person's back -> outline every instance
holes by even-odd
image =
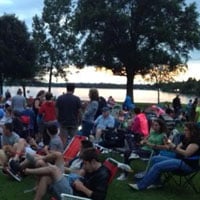
[[[129,111],[134,109],[135,106],[134,105],[132,102],[132,100],[130,96],[126,96],[125,100],[122,105],[123,110]]]
[[[149,132],[148,122],[147,118],[145,114],[141,112],[140,108],[136,108],[138,107],[134,108],[134,111],[136,114],[132,123],[131,130],[134,134],[139,134],[143,137],[144,137],[148,136]]]
[[[138,128],[139,133],[141,133],[144,137],[148,136],[149,132],[148,121],[145,114],[144,113],[140,113],[137,117],[139,121],[139,130]]]
[[[59,97],[58,97],[56,105],[58,110],[58,122],[65,126],[69,126],[74,127],[72,126],[77,126],[79,122],[78,120],[78,116],[79,110],[81,106],[79,97],[76,96],[72,94],[68,94],[68,93],[63,95]]]
[[[57,119],[60,125],[60,136],[63,142],[64,146],[66,145],[68,136],[73,137],[77,132],[78,127],[81,121],[81,101],[79,97],[74,95],[73,92],[74,94],[75,85],[71,83],[67,85],[67,93],[60,96],[58,98],[56,102],[56,105]]]
[[[59,152],[63,152],[64,148],[63,149],[63,144],[60,137],[58,135],[54,135],[50,140],[49,147],[50,150],[59,151]]]
[[[26,103],[26,100],[24,96],[22,96],[22,91],[20,89],[17,91],[17,95],[13,96],[12,100],[12,104],[10,105],[12,105],[12,109],[15,111],[19,111],[20,112],[24,111]]]
[[[49,148],[52,151],[57,151],[62,153],[64,149],[63,146],[63,144],[60,137],[59,137],[57,133],[58,131],[56,124],[52,123],[53,124],[49,124],[47,127],[47,133],[48,133],[50,137]]]
[[[177,116],[180,112],[181,106],[181,102],[178,94],[173,100],[172,103],[176,117],[177,117]]]
[[[43,118],[43,121],[46,122],[55,121],[56,119],[56,114],[55,103],[52,99],[53,95],[51,94],[53,93],[47,92],[45,96],[46,98],[46,100],[44,101],[39,109],[39,114],[41,114]]]

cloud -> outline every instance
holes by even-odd
[[[43,1],[41,0],[0,0],[0,15],[7,14],[15,14],[16,17],[21,20],[25,22],[28,27],[29,30],[31,30],[32,18],[35,15],[41,15],[43,6]]]
[[[11,0],[0,0],[0,5],[12,5],[13,3],[13,1]]]

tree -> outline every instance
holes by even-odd
[[[71,22],[71,5],[69,0],[65,1],[59,0],[44,0],[44,6],[41,18],[36,15],[33,19],[33,37],[38,50],[37,63],[41,68],[45,72],[49,72],[49,85],[48,90],[51,91],[52,76],[66,78],[66,73],[65,69],[70,63],[70,56],[73,55],[76,48],[75,36],[72,32],[70,24]]]
[[[34,77],[37,70],[35,66],[36,53],[33,41],[31,39],[26,27],[25,23],[19,20],[13,15],[8,15],[6,14],[0,17],[0,93],[3,94],[3,84],[5,80],[13,80],[11,81],[17,80],[19,84],[25,87],[25,82],[29,79]]]
[[[125,75],[127,78],[127,95],[133,97],[133,85],[135,74],[146,74],[153,66],[164,65],[168,65],[170,70],[174,70],[177,66],[179,67],[186,63],[188,59],[189,51],[200,48],[200,26],[198,20],[198,16],[195,3],[187,5],[184,0],[110,0],[80,0],[75,11],[74,24],[75,33],[86,37],[81,37],[81,51],[79,63],[81,62],[88,65],[104,66],[111,69],[116,74]]]
[[[160,93],[161,83],[174,82],[175,80],[174,78],[181,73],[185,73],[187,69],[187,65],[176,66],[174,70],[172,71],[170,70],[170,66],[168,65],[156,65],[158,66],[153,66],[149,71],[149,73],[144,76],[144,79],[148,81],[154,82],[156,83],[157,91],[157,102],[159,105],[160,101]]]

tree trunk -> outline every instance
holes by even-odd
[[[126,95],[131,97],[132,101],[133,103],[134,101],[133,90],[133,86],[134,80],[133,82],[134,78],[134,74],[129,72],[128,74],[127,72],[127,78],[126,91]]]
[[[157,104],[160,104],[160,87],[158,85],[157,90]]]
[[[24,85],[22,85],[23,93],[23,95],[26,99],[26,86]]]
[[[4,77],[2,73],[0,75],[0,96],[3,97],[3,87]]]
[[[52,80],[53,68],[53,64],[51,64],[50,68],[49,79],[48,88],[48,92],[51,92]]]

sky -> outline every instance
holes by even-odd
[[[29,31],[31,31],[32,17],[36,14],[40,16],[42,12],[43,6],[43,0],[0,0],[0,16],[1,16],[6,13],[7,14],[15,14],[18,18],[19,19],[25,21]],[[75,72],[68,76],[68,80],[70,81],[77,82],[92,82],[99,83],[97,82],[113,83],[126,84],[126,77],[110,76],[113,74],[109,71],[105,70],[97,73],[95,69],[91,67],[86,69],[85,69],[78,73],[76,73],[77,70],[73,69],[71,70]],[[200,63],[200,51],[194,51],[190,53],[191,58],[188,62],[188,70],[186,74],[181,74],[178,78],[177,76],[177,80],[187,80],[189,76],[190,77],[195,78],[200,81],[200,74],[198,70]],[[200,14],[200,0],[186,0],[187,3],[196,2],[198,10]],[[137,83],[142,83],[144,82],[141,78],[137,77]],[[90,80],[88,80],[88,77],[90,77]]]

